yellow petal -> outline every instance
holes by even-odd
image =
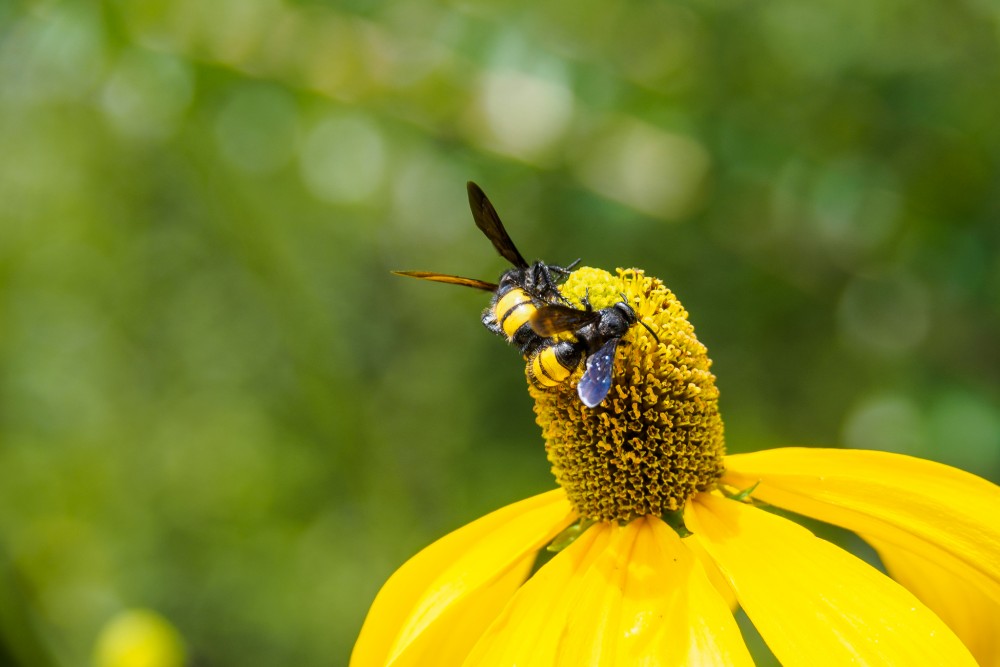
[[[518,592],[473,650],[466,665],[568,666],[749,665],[753,664],[732,615],[696,559],[672,529],[657,518],[645,518],[622,527],[606,523],[596,524],[536,573]]]
[[[745,489],[760,481],[752,498],[864,534],[921,556],[952,572],[1000,602],[1000,488],[974,475],[937,463],[893,453],[856,450],[785,448],[727,457],[724,482]]]
[[[964,643],[982,667],[1000,667],[1000,634],[997,627],[1000,622],[1000,604],[962,579],[922,557],[884,543],[876,539],[862,535],[878,552],[889,573],[938,615]]]
[[[708,494],[700,494],[690,505],[685,517],[686,525],[713,558],[732,586],[741,605],[782,665],[837,666],[848,664],[975,666],[972,656],[944,623],[907,591],[882,573],[840,548],[819,538],[795,523],[756,508]]]
[[[697,540],[687,540],[683,543],[699,560],[715,589],[723,598],[728,606],[733,612],[739,608],[739,603],[732,589],[724,575],[720,572],[716,563]]]
[[[526,575],[536,551],[576,519],[563,490],[557,489],[507,506],[453,532],[422,550],[393,574],[380,591],[369,611],[351,657],[351,667],[416,664],[427,646],[436,642],[438,651],[465,641],[467,647],[475,637],[492,622],[496,614]],[[451,631],[459,618],[464,625],[464,635],[459,636]]]
[[[393,667],[422,667],[429,664],[438,667],[459,666],[463,664],[469,652],[487,627],[499,614],[510,599],[527,578],[536,559],[536,553],[532,552],[523,559],[501,575],[500,579],[471,592],[459,602],[446,607],[428,629],[413,638],[389,664]]]

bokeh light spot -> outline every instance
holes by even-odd
[[[844,254],[848,259],[855,254],[879,248],[890,238],[898,225],[900,201],[894,178],[880,165],[859,159],[835,161],[819,175],[812,192],[813,223],[819,236],[833,252]]]
[[[965,469],[1000,470],[1000,411],[979,396],[950,391],[938,398],[929,411],[930,432],[934,443],[935,458],[945,463]]]
[[[700,201],[710,166],[709,155],[702,145],[689,137],[668,132],[651,125],[633,120],[623,120],[612,125],[585,150],[578,163],[577,176],[581,181],[597,192],[651,215],[673,220],[689,215]]]
[[[442,159],[431,151],[415,151],[402,162],[392,183],[392,224],[407,228],[406,233],[418,236],[422,243],[431,244],[442,241],[453,241],[472,232],[468,212],[455,205],[456,201],[462,203],[464,196],[460,185],[468,176],[448,161]]]
[[[114,128],[124,135],[135,138],[162,139],[172,134],[192,100],[194,84],[190,68],[183,61],[170,56],[136,49],[123,52],[106,82],[101,97],[101,106]]]
[[[373,121],[363,116],[328,117],[311,130],[306,138],[300,158],[302,175],[306,185],[312,194],[321,200],[338,204],[363,202],[373,196],[383,182],[386,159],[386,150],[381,132]]]
[[[36,12],[15,23],[6,24],[0,19],[0,78],[3,82],[3,94],[0,98],[0,105],[15,102],[26,104],[37,104],[52,100],[69,100],[89,94],[102,77],[105,64],[104,37],[99,10],[87,3],[49,4],[44,12]]]
[[[234,92],[218,114],[215,125],[215,137],[223,158],[233,166],[248,173],[268,173],[280,168],[289,161],[296,151],[297,109],[294,98],[281,88],[251,85],[240,88]]]
[[[877,276],[856,276],[843,292],[838,311],[838,321],[841,333],[849,346],[878,354],[892,356],[905,353],[913,349],[923,341],[928,331],[930,319],[928,297],[924,288],[913,278],[901,273],[888,273]]]
[[[908,397],[892,393],[871,396],[864,399],[853,408],[844,420],[843,429],[843,441],[846,446],[857,449],[869,449],[889,451],[912,455],[918,455],[926,449],[926,435],[921,414],[916,404]]]
[[[473,130],[473,138],[493,150],[528,161],[544,160],[545,153],[559,142],[568,128],[574,113],[574,96],[565,83],[556,79],[545,79],[512,70],[497,70],[486,73],[482,78],[478,104],[485,124],[485,135]]]
[[[183,667],[185,653],[180,635],[170,622],[155,612],[142,609],[130,609],[117,614],[103,627],[96,642],[94,661],[95,667]]]

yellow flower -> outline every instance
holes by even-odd
[[[1000,488],[970,474],[932,462],[883,452],[793,448],[726,456],[711,364],[677,299],[660,282],[632,269],[611,274],[587,268],[574,272],[561,291],[572,300],[588,296],[597,309],[626,297],[656,336],[634,326],[617,349],[611,392],[597,409],[583,407],[574,390],[582,370],[557,388],[531,391],[559,488],[509,505],[447,535],[413,557],[388,580],[373,603],[351,656],[353,667],[421,665],[570,665],[753,665],[731,610],[740,605],[782,665],[1000,665]],[[852,530],[875,547],[893,578],[788,519],[765,510],[770,505]],[[555,556],[531,573],[540,551],[554,542]]]

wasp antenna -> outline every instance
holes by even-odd
[[[572,272],[582,260],[582,258],[578,258],[565,267],[552,265],[548,265],[548,269],[553,272],[565,277],[572,273]]]
[[[639,322],[643,327],[647,329],[657,342],[659,345],[660,341],[657,335],[649,325],[640,319]]]

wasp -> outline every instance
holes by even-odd
[[[536,261],[530,264],[523,258],[508,234],[495,208],[478,185],[469,180],[467,188],[470,207],[476,225],[490,241],[499,254],[513,266],[500,275],[498,283],[433,272],[417,271],[392,271],[398,275],[465,286],[493,293],[490,304],[483,312],[481,319],[486,328],[495,334],[503,337],[527,358],[547,342],[530,327],[530,320],[540,307],[560,302],[569,304],[559,291],[558,284],[567,277],[580,260],[563,267]]]
[[[528,376],[533,385],[541,389],[554,387],[564,382],[585,358],[586,362],[585,372],[577,385],[577,393],[584,405],[590,408],[597,407],[610,391],[615,353],[619,342],[634,324],[642,324],[659,343],[658,336],[638,315],[622,294],[623,301],[599,310],[593,310],[585,297],[583,310],[558,304],[549,304],[537,309],[530,318],[529,325],[535,334],[546,341],[535,350],[528,362]],[[575,340],[556,340],[554,336],[571,331]]]

